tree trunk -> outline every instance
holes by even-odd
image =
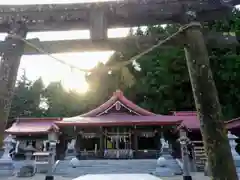
[[[210,66],[208,54],[207,50],[200,27],[193,27],[185,31],[186,44],[185,47],[185,53],[194,97],[195,101],[195,104],[200,122],[201,130],[203,137],[204,144],[209,164],[210,169],[214,180],[236,180],[238,179],[233,159],[228,141],[227,136],[226,130],[223,122],[221,109],[217,93],[217,90],[213,78]]]
[[[18,39],[10,37],[6,37],[5,42],[5,44],[6,48],[5,48],[3,53],[1,54],[2,58],[0,62],[0,142],[1,144],[4,136],[4,132],[6,127],[9,114],[15,85],[19,66],[21,57],[23,53],[24,49],[24,42]],[[24,38],[26,37],[27,31],[25,24],[22,22],[14,22],[10,25],[8,34],[12,35],[16,35],[21,37]]]

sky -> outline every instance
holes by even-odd
[[[84,73],[79,71],[70,69],[69,67],[58,62],[52,58],[46,55],[33,55],[29,56],[24,56],[22,57],[19,69],[18,76],[19,78],[23,73],[24,69],[29,80],[35,80],[42,76],[43,81],[46,86],[51,82],[56,81],[61,81],[66,90],[74,90],[80,93],[85,93],[88,89],[88,85],[85,80]],[[54,56],[62,60],[72,64],[80,68],[91,69],[99,62],[105,63],[113,53],[111,50],[107,52],[92,52],[76,53],[54,54]],[[48,32],[42,32],[28,33],[27,39],[38,38],[42,41],[60,40],[73,39],[89,39],[90,35],[88,29],[83,31],[70,31]],[[113,0],[40,0],[9,0],[7,1],[1,1],[0,5],[4,5],[17,4],[21,5],[34,4],[58,4],[77,3],[99,1],[115,1]],[[126,37],[130,29],[126,28],[119,28],[117,29],[109,29],[108,33],[108,37],[112,38],[117,37]],[[0,34],[0,40],[4,40],[6,34]]]
[[[30,56],[24,56],[22,57],[19,69],[18,76],[19,77],[23,74],[23,70],[25,70],[26,76],[31,80],[35,80],[42,76],[43,81],[46,86],[51,82],[56,81],[61,81],[66,90],[70,90],[68,89],[74,90],[80,93],[85,93],[88,89],[88,85],[85,79],[84,73],[76,70],[73,70],[67,66],[62,64],[58,62],[52,58],[46,55],[32,55]],[[56,57],[71,64],[80,68],[89,69],[93,68],[99,61],[105,63],[113,53],[111,50],[106,52],[88,52],[74,53],[52,54]],[[88,30],[80,31],[82,30],[76,31],[44,32],[27,33],[27,39],[38,38],[42,41],[60,40],[79,39],[89,39],[90,35]],[[9,0],[4,2],[0,2],[1,6],[3,4],[53,4],[62,3],[60,4],[69,3],[80,3],[84,1],[82,0],[43,0],[39,1],[33,0],[23,0],[19,1],[15,0]],[[116,29],[108,29],[108,38],[120,37],[124,37],[128,35],[129,29],[127,28],[120,28]],[[4,40],[6,34],[0,34],[0,40]],[[91,2],[95,0],[84,0],[86,2]]]

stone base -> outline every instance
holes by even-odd
[[[81,161],[77,158],[75,157],[71,159],[70,164],[72,167],[77,167],[81,165]]]
[[[32,165],[24,165],[26,166],[21,167],[19,172],[17,174],[18,177],[31,177],[35,175],[35,167]]]
[[[12,160],[6,160],[8,159],[4,160],[6,159],[0,159],[0,176],[14,176],[14,171],[15,167],[14,169],[14,164]]]
[[[171,169],[167,167],[157,167],[155,172],[154,175],[161,177],[170,177],[175,176],[175,172]]]
[[[183,173],[182,169],[179,164],[178,164],[176,159],[172,158],[172,156],[161,156],[159,159],[158,157],[157,164],[159,167],[163,167],[171,169],[171,170],[174,174],[175,175],[182,175]]]
[[[41,163],[37,164],[36,162],[35,166],[36,164],[36,169],[37,173],[47,173],[49,168],[48,165],[49,164],[39,164]]]

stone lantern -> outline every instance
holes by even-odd
[[[56,146],[58,139],[58,134],[56,132],[52,131],[51,130],[48,134],[49,147],[50,155],[48,163],[49,161],[49,166],[47,174],[45,178],[45,180],[52,180],[54,179],[53,172],[53,166],[55,163],[56,147]]]
[[[176,175],[180,175],[182,174],[182,170],[180,166],[178,164],[176,160],[176,159],[173,158],[170,152],[169,143],[162,138],[161,137],[161,141],[160,139],[162,145],[161,150],[161,155],[158,159],[157,162],[157,166],[156,170],[155,175],[164,177],[162,176],[168,177]]]
[[[4,147],[4,152],[2,157],[1,160],[7,160],[12,161],[12,158],[11,158],[9,153],[10,151],[13,147],[13,143],[14,141],[11,135],[9,135],[4,139],[3,143],[4,141],[4,145],[3,149]]]
[[[52,131],[51,130],[48,134],[48,141],[51,142],[57,142],[58,140],[58,134],[56,132]]]
[[[238,137],[234,135],[229,131],[227,136],[229,141],[229,146],[230,144],[231,151],[233,158],[233,159],[235,163],[236,169],[238,174],[240,174],[240,156],[237,152],[236,149],[236,145],[237,145],[236,141],[238,138]]]
[[[72,139],[71,142],[68,143],[66,153],[65,151],[66,157],[65,159],[71,159],[76,156],[76,152],[75,147],[76,139]]]
[[[10,151],[13,147],[12,145],[14,141],[11,135],[8,135],[4,140],[4,151],[3,155],[0,160],[0,175],[3,176],[13,176],[14,174],[14,165],[9,153]]]
[[[190,173],[191,169],[190,171],[190,164],[188,148],[187,147],[190,142],[190,140],[187,136],[187,134],[185,130],[184,129],[180,129],[180,138],[178,139],[180,143],[181,147],[182,158],[183,166],[182,164],[183,168],[182,167],[183,171],[183,180],[192,180],[192,177]]]
[[[26,148],[24,148],[26,159],[23,166],[20,169],[17,173],[17,176],[20,177],[30,177],[34,175],[36,171],[36,170],[33,160],[32,162],[33,153],[37,151],[36,150],[33,146],[31,140]]]
[[[30,161],[32,158],[34,152],[36,152],[36,150],[33,146],[31,140],[26,148],[24,148],[26,159],[28,161]]]

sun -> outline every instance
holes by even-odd
[[[72,90],[79,93],[85,93],[89,90],[89,86],[86,80],[85,76],[85,72],[79,71],[77,68],[78,67],[82,69],[84,69],[89,70],[93,68],[99,63],[106,63],[109,58],[113,53],[112,51],[108,51],[103,52],[96,52],[86,53],[88,52],[82,53],[74,53],[62,54],[61,57],[66,60],[67,60],[67,62],[75,67],[77,67],[75,68],[70,69],[68,66],[68,72],[59,71],[57,76],[59,77],[61,76],[63,87],[67,90]]]
[[[73,91],[82,94],[86,93],[89,89],[89,86],[87,82],[86,83],[85,74],[86,73],[82,72],[71,70],[70,72],[65,74],[61,81],[62,81],[63,87],[68,91]]]
[[[65,87],[69,90],[82,94],[86,93],[89,89],[89,86],[87,82],[83,80],[79,81],[79,79],[78,78],[74,78],[70,81],[68,81],[68,85],[66,86]]]

